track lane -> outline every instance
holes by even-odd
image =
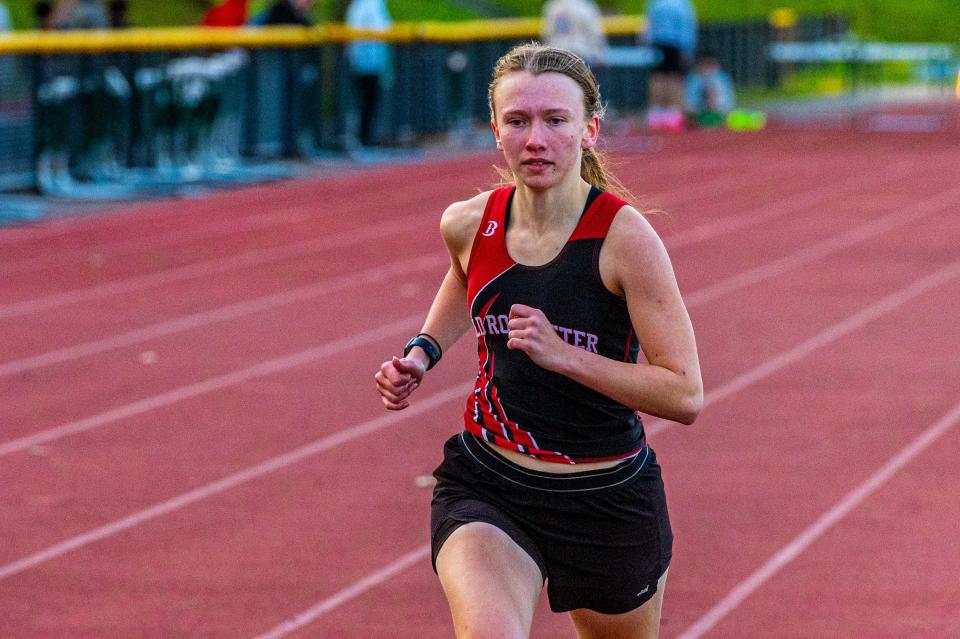
[[[391,589],[382,587],[344,605],[342,609],[329,611],[290,636],[351,636],[348,629],[367,626],[364,620],[367,610],[379,609],[380,604],[389,605],[386,600],[393,599],[392,605],[403,612],[393,618],[406,619],[417,610],[416,598],[420,588],[430,587],[421,570],[414,567],[394,577],[399,582]],[[727,524],[728,517],[718,516],[717,510],[730,507],[729,501],[718,497],[712,485],[704,494],[704,489],[711,484],[709,478],[700,483],[694,477],[674,477],[671,483],[671,504],[681,503],[681,510],[695,509],[699,503],[710,510],[707,519],[710,523],[698,529],[699,537],[708,536],[720,521],[719,535],[742,534],[742,530],[752,530],[756,535],[777,534],[765,529],[775,521],[756,522],[751,526]],[[664,636],[675,636],[678,616],[670,613],[683,608],[685,601],[675,590],[688,587],[688,583],[701,584],[715,578],[713,570],[719,570],[720,579],[730,572],[729,564],[745,563],[718,548],[714,544],[698,538],[697,549],[706,551],[714,556],[709,564],[694,563],[684,569],[686,573],[677,589],[675,583],[671,583],[670,601],[664,623]],[[875,341],[877,334],[901,329],[904,316],[909,316],[915,310],[902,306],[892,317],[883,317],[840,341],[840,348],[862,353],[859,342]],[[758,474],[757,488],[762,495],[741,496],[746,502],[736,508],[743,518],[757,517],[754,509],[761,508],[764,512],[783,504],[784,496],[764,482],[776,477],[775,473]],[[729,410],[743,411],[749,406],[751,415],[757,412],[751,409],[770,387],[777,388],[785,383],[796,393],[795,385],[790,383],[797,375],[796,369],[790,368],[726,403]],[[790,464],[789,469],[801,473],[817,472],[805,458],[803,449],[798,449],[793,442],[762,441],[764,452],[770,454],[780,464]],[[542,605],[532,637],[544,639],[561,635],[569,625],[562,616],[550,615]],[[699,424],[691,429],[679,428],[656,438],[655,443],[663,458],[665,449],[685,446],[684,441],[696,436],[703,427]],[[770,634],[757,633],[757,636],[810,636],[810,634],[789,634],[790,624],[804,628],[805,617],[784,617],[780,603],[769,608],[771,618],[779,618],[781,623],[773,628]],[[920,310],[941,305],[944,298],[948,299],[960,286],[955,282],[952,287],[946,287],[929,292],[919,300]],[[877,390],[882,393],[884,388],[896,388],[904,382],[904,370],[892,371]],[[860,472],[874,460],[858,461],[847,471],[848,477]],[[743,636],[744,624],[732,623],[729,633],[721,636]],[[721,444],[715,452],[725,456],[732,453],[743,459],[745,450],[731,451]],[[820,488],[824,494],[843,490],[842,481]],[[420,636],[397,627],[391,636],[402,637]],[[815,415],[822,418],[824,427],[832,426],[831,415],[817,411]],[[890,416],[889,411],[873,405],[873,417]],[[852,636],[858,628],[847,624],[845,633],[836,636]],[[799,504],[794,513],[785,513],[788,519],[802,511],[804,504]],[[915,335],[914,345],[929,344],[919,335]],[[744,473],[732,468],[730,474],[740,478],[742,484]],[[689,535],[684,535],[687,539],[678,538],[678,550],[684,547],[683,541],[689,542]],[[922,349],[920,355],[937,352],[936,345],[930,349]],[[901,414],[911,415],[910,406],[901,406]],[[442,631],[435,630],[426,637],[443,637]],[[868,409],[859,414],[867,420],[872,416]],[[676,567],[671,576],[671,582],[676,582],[675,575],[681,568]],[[807,482],[800,482],[800,492],[809,487]],[[876,620],[881,626],[888,621],[881,617]],[[749,419],[742,425],[748,429],[753,420]],[[777,528],[789,530],[789,525],[780,524]],[[798,579],[796,583],[810,583],[809,580]],[[901,433],[906,437],[912,437],[913,433]],[[922,430],[923,424],[912,424]],[[696,460],[703,463],[702,454]],[[795,591],[789,597],[798,597]],[[718,469],[711,467],[715,475]]]
[[[443,616],[445,619],[445,612]],[[428,576],[429,578],[429,575]]]
[[[163,352],[163,361],[154,363],[149,369],[130,365],[138,357],[138,352],[119,352],[85,363],[83,380],[89,378],[95,393],[100,381],[97,365],[106,377],[113,371],[124,370],[126,386],[132,392],[137,391],[134,383],[139,374],[145,391],[163,383],[161,373],[169,368],[172,381],[196,375],[196,371],[209,371],[219,358],[225,366],[221,369],[225,372],[242,361],[232,364],[230,358],[240,356],[269,357],[276,353],[288,353],[294,350],[297,342],[286,343],[280,338],[291,337],[303,338],[301,346],[311,344],[315,336],[322,336],[332,330],[350,330],[347,316],[339,313],[333,318],[321,306],[306,315],[316,321],[290,334],[281,330],[288,325],[297,325],[298,308],[285,308],[286,315],[271,315],[266,337],[243,344],[243,336],[255,336],[260,329],[258,317],[245,318],[245,323],[203,331],[180,335],[178,341],[166,346],[153,346]],[[770,277],[776,277],[787,270],[895,229],[899,226],[906,226],[941,210],[944,204],[950,202],[952,196],[948,192],[916,203],[915,208],[903,208],[899,214],[887,214],[868,224],[855,227],[853,231],[811,245],[792,256],[746,271],[735,277],[688,293],[688,302],[692,308],[710,299]],[[90,405],[92,397],[82,384],[71,383],[75,376],[70,367],[46,373],[44,380],[59,391],[55,394],[60,403],[68,407]],[[28,414],[35,420],[39,415],[34,395],[43,392],[36,380],[28,379],[27,393],[19,394],[14,385],[5,402],[6,412],[12,423],[29,423]],[[364,308],[365,299],[357,309],[350,309],[357,318],[377,314],[376,307]],[[156,350],[140,351],[141,364],[148,363],[142,356],[149,353],[156,361],[161,359]],[[12,450],[13,441],[8,439],[0,448],[6,454]],[[166,361],[168,352],[174,354],[173,367]],[[43,438],[23,445],[43,444]],[[419,287],[425,290],[435,287],[433,283]],[[265,345],[273,349],[257,355]],[[429,301],[425,295],[422,301],[425,306]],[[57,372],[67,378],[58,379]],[[446,258],[437,258],[437,265]],[[70,391],[82,393],[71,396]]]
[[[83,459],[90,463],[86,466],[87,477],[79,481],[71,474],[64,475],[64,480],[83,486],[100,487],[94,494],[112,494],[121,495],[130,489],[122,481],[129,473],[120,473],[117,477],[101,476],[101,469],[115,466],[116,460],[111,452],[112,446],[106,445],[103,452],[108,456],[97,462],[102,455],[97,452],[97,447],[111,441],[125,451],[131,446],[134,451],[140,446],[136,443],[143,435],[139,428],[145,427],[154,430],[172,417],[165,418],[160,415],[173,415],[174,423],[185,426],[184,417],[195,413],[202,416],[198,423],[192,429],[198,433],[209,432],[208,438],[211,442],[216,433],[222,433],[222,426],[209,411],[202,408],[205,402],[211,401],[215,398],[204,393],[195,397],[190,394],[185,395],[167,408],[162,408],[159,415],[155,415],[150,404],[145,404],[143,409],[139,408],[139,404],[130,405],[135,412],[126,416],[133,419],[132,424],[126,419],[121,419],[125,414],[112,416],[108,413],[99,418],[98,424],[105,426],[107,432],[100,434],[94,434],[89,438],[90,442],[84,443],[85,435],[75,451],[71,448],[75,445],[71,442],[65,442],[65,448],[57,443],[50,444],[54,460],[77,458],[78,462]],[[193,456],[193,440],[181,441],[182,436],[176,430],[164,435],[166,443],[159,448],[166,454],[178,450],[177,457],[189,458]],[[233,390],[226,388],[226,400],[222,399],[226,406],[246,406],[248,400],[244,398],[251,384],[244,384]],[[280,376],[283,381],[271,381],[269,377],[263,381],[268,388],[283,389],[295,388],[299,384],[294,371]],[[377,362],[371,361],[365,369],[357,372],[355,383],[362,389],[366,384],[369,371],[374,369]],[[22,475],[25,471],[22,466],[15,464],[7,468],[13,473],[10,477],[21,476],[23,480],[30,474]],[[944,237],[938,227],[933,226],[920,230],[932,237]],[[250,429],[252,434],[258,432],[255,422],[244,428],[237,428],[236,432],[242,436]],[[787,293],[781,303],[783,308],[798,302]],[[336,373],[328,379],[336,379],[350,387],[342,373]],[[834,267],[829,263],[817,266],[827,274]],[[251,441],[250,449],[260,450],[264,443],[261,439],[254,445]],[[741,356],[735,366],[742,368],[746,362]],[[705,372],[710,369],[710,360],[706,359],[704,363]],[[144,502],[144,496],[134,498],[133,502]],[[252,378],[251,383],[254,388],[261,383]],[[323,402],[321,397],[312,397],[311,401]],[[334,399],[331,406],[340,407],[340,403]],[[869,245],[862,250],[868,253],[871,249]],[[44,466],[34,466],[38,470],[43,471]],[[360,316],[368,313],[360,308]],[[130,439],[129,444],[121,444],[120,442]],[[38,479],[38,485],[43,485],[43,479]],[[64,492],[65,487],[61,485],[59,492]],[[202,466],[202,457],[196,461]],[[188,350],[189,346],[184,345],[181,349]],[[310,393],[305,393],[303,397],[310,397]],[[44,446],[46,442],[34,442]],[[906,238],[906,242],[913,241],[912,238]],[[137,472],[135,467],[128,472]],[[157,407],[168,406],[164,403]],[[286,393],[286,397],[295,397]],[[189,408],[196,405],[201,408]],[[10,485],[17,485],[12,480]],[[816,325],[813,321],[808,325]],[[142,409],[148,411],[141,414]],[[183,446],[187,450],[180,451]],[[807,324],[802,329],[807,330]],[[82,496],[76,497],[82,501]],[[50,492],[57,493],[57,489]],[[841,262],[841,258],[835,258]]]
[[[40,365],[44,362],[55,362],[69,356],[76,356],[85,352],[94,353],[105,344],[114,343],[130,343],[130,338],[139,334],[146,336],[150,334],[150,330],[145,327],[114,336],[106,335],[100,338],[74,345],[66,345],[58,349],[46,350],[37,355],[10,359],[5,362],[0,362],[0,376],[30,370],[31,366]],[[36,342],[44,340],[44,331],[35,326],[22,326],[21,329],[24,333],[22,340],[16,340],[17,334],[16,327],[8,330],[11,340],[11,344],[15,344],[25,351],[36,347]],[[667,240],[667,245],[680,244],[677,251],[689,248],[689,243],[683,240],[690,235],[697,235],[701,241],[708,239],[706,232],[698,231],[699,227],[695,227],[686,235],[675,235]],[[787,234],[788,239],[798,243],[825,225],[818,220],[816,225],[800,222],[806,234],[798,232]],[[49,332],[64,336],[69,334],[65,327],[56,323],[49,327]],[[173,318],[165,322],[160,322],[158,328],[162,330],[167,326],[180,324],[180,318]],[[710,268],[698,268],[692,272],[696,273],[711,273],[715,279],[716,275],[712,264]],[[228,284],[220,288],[230,290],[237,290],[243,288],[239,283],[232,286]],[[722,264],[733,264],[736,262],[724,258],[717,260]],[[148,303],[144,311],[149,312],[155,307]],[[771,247],[778,245],[785,240],[778,238],[777,242],[772,243]],[[877,204],[877,199],[873,198],[868,200],[872,206]],[[700,252],[698,261],[704,259],[705,251]],[[98,322],[95,327],[103,331],[102,322]],[[852,201],[857,204],[863,196],[859,196]],[[317,286],[321,291],[324,286],[308,284],[304,286]],[[217,316],[216,310],[210,310],[211,315]],[[77,332],[76,321],[72,328]],[[273,295],[283,296],[282,292]],[[913,204],[909,204],[909,208],[913,209]],[[843,216],[845,223],[848,216]],[[349,279],[349,274],[342,277]],[[198,295],[206,292],[201,290]],[[238,305],[244,304],[239,301]],[[203,315],[199,313],[194,315]]]
[[[370,212],[383,209],[383,190],[362,189],[352,193],[350,199],[330,197],[328,184],[318,183],[317,188],[326,194],[321,206],[306,210],[302,203],[316,200],[307,196],[249,214],[249,205],[237,209],[237,215],[227,219],[214,219],[209,206],[197,209],[196,216],[204,222],[185,225],[176,217],[177,227],[167,228],[172,220],[129,230],[130,236],[93,244],[77,237],[69,244],[51,251],[48,245],[36,255],[36,247],[25,247],[0,253],[0,277],[81,266],[103,264],[118,257],[144,252],[155,254],[162,249],[166,252],[182,249],[192,243],[221,239],[231,239],[238,234],[283,232],[285,226],[314,224],[321,218],[328,224],[356,217],[342,213],[363,211],[362,218],[370,218]],[[743,186],[739,179],[751,166],[746,159],[715,164],[704,171],[701,181],[694,185],[683,185],[682,192],[677,194],[676,176],[663,171],[676,158],[667,158],[666,162],[655,165],[656,171],[644,172],[644,178],[659,188],[644,197],[661,203],[665,198],[672,207],[707,196],[711,197],[732,192]],[[420,181],[405,181],[399,185],[391,184],[389,174],[382,176],[374,172],[369,176],[371,180],[387,179],[383,189],[389,191],[392,207],[412,208],[424,197]],[[490,181],[490,166],[468,166],[465,170],[438,185],[444,195],[452,201],[463,196],[461,184],[472,183],[483,184]],[[777,182],[796,171],[814,171],[809,164],[791,165],[769,162],[753,172],[758,180]],[[336,210],[341,215],[321,216],[317,208]],[[631,161],[631,168],[644,159]],[[495,162],[496,156],[490,155],[490,163]]]
[[[379,485],[379,484],[378,483],[378,485]]]
[[[671,594],[684,605],[672,607],[668,637],[684,631],[761,566],[947,413],[956,402],[960,379],[943,346],[957,341],[958,329],[938,322],[916,321],[917,316],[936,318],[939,311],[956,300],[960,285],[956,280],[838,342],[827,357],[810,359],[805,366],[764,385],[765,392],[753,401],[720,404],[708,413],[699,437],[662,437],[657,448],[672,459],[671,475],[685,493],[670,493],[678,529],[687,531],[683,551],[677,554]],[[865,547],[884,545],[887,553],[937,557],[950,552],[949,535],[926,536],[918,547],[916,535],[902,541],[912,549],[884,543],[869,526],[847,528],[843,520],[839,529],[802,552],[796,564],[774,578],[771,592],[766,583],[746,601],[743,613],[736,611],[708,637],[757,636],[819,636],[807,624],[829,619],[837,636],[882,636],[898,623],[888,615],[865,617],[849,613],[837,616],[800,614],[803,609],[854,606],[890,591],[885,555],[862,554]],[[899,616],[904,622],[950,592],[955,601],[960,591],[953,581],[935,582],[907,570],[897,582]],[[949,466],[924,467],[933,451],[928,449],[891,481],[912,483],[915,471],[928,480],[942,477],[919,490],[937,499]],[[895,506],[869,496],[867,504],[880,519],[909,527]],[[906,517],[934,529],[952,520],[949,506],[941,513],[926,511]],[[825,560],[818,561],[816,570],[804,572],[809,552],[821,552],[834,559],[831,578],[824,578]],[[876,357],[878,344],[888,349],[888,356]],[[916,362],[917,368],[895,364],[906,361]],[[863,506],[857,506],[851,516],[859,518]]]
[[[376,192],[362,192],[351,202],[322,202],[306,197],[299,203],[290,203],[288,211],[296,217],[303,217],[311,210],[316,213],[316,218],[295,228],[282,226],[261,228],[257,233],[227,236],[214,243],[203,237],[190,240],[195,231],[187,230],[181,243],[171,246],[146,246],[139,251],[116,254],[93,249],[79,267],[72,262],[46,271],[44,277],[17,271],[17,261],[11,264],[13,272],[4,272],[0,261],[0,298],[7,302],[0,307],[0,317],[28,313],[45,305],[69,303],[71,299],[111,294],[111,288],[97,294],[96,285],[118,284],[116,280],[130,279],[130,286],[143,286],[166,271],[173,271],[203,262],[217,262],[212,256],[228,257],[231,252],[273,249],[278,250],[295,239],[297,235],[309,237],[329,232],[346,231],[355,226],[354,215],[332,215],[324,213],[358,211],[370,225],[393,223],[393,215],[381,206],[382,196]],[[798,157],[792,161],[764,162],[761,157],[751,158],[760,165],[747,171],[742,168],[726,179],[732,184],[755,188],[760,184],[779,185],[787,179],[810,188],[819,184],[824,173],[865,172],[870,168],[865,160],[837,159],[833,153],[824,158],[822,163]],[[652,195],[653,204],[674,209],[691,202],[691,192],[703,193],[692,198],[692,205],[706,197],[716,200],[719,184],[712,182],[689,185],[677,174],[666,183],[665,197]],[[440,208],[461,196],[454,183],[445,182],[430,195]],[[410,207],[416,209],[424,194],[408,190],[405,197],[392,197],[392,204],[403,209]],[[627,167],[629,173],[645,170],[644,157]],[[209,222],[211,214],[202,212],[197,214],[206,224],[229,224],[230,220]],[[486,180],[478,173],[471,178],[479,184]],[[149,237],[157,234],[157,230],[147,228]],[[42,254],[31,258],[35,260],[50,252],[48,247]],[[715,216],[715,204],[711,203],[709,212]],[[236,221],[240,226],[246,217]],[[744,188],[747,194],[754,189]],[[771,173],[770,166],[778,168]]]

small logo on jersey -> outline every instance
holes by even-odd
[[[641,596],[645,594],[649,591],[650,587],[648,584],[644,589],[637,593],[636,596]]]
[[[490,221],[485,229],[482,233],[483,236],[488,237],[492,236],[495,232],[499,224],[495,221]]]

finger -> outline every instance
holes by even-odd
[[[412,377],[405,371],[398,370],[393,361],[390,362],[385,362],[381,367],[380,372],[387,380],[396,385],[400,385],[408,382]]]
[[[525,339],[529,337],[528,331],[520,329],[516,329],[508,331],[508,340],[513,339],[521,340]]]
[[[520,317],[529,317],[535,309],[531,307],[521,304],[513,304],[510,309],[509,318]]]
[[[381,388],[379,392],[382,398],[394,404],[402,402],[406,400],[410,392],[394,393]]]
[[[398,376],[394,373],[390,375],[384,374],[382,371],[375,374],[375,380],[378,386],[379,386],[396,390],[407,386],[414,381],[408,376],[404,379],[398,379]]]
[[[507,344],[507,348],[511,350],[518,350],[524,352],[528,352],[530,349],[530,343],[522,338],[513,337],[508,339]]]
[[[409,383],[397,385],[393,384],[386,380],[377,379],[376,382],[378,391],[382,393],[387,393],[399,397],[408,395],[419,386],[413,380]]]
[[[409,359],[402,359],[394,357],[392,363],[397,370],[406,374],[417,377],[422,373],[422,365],[417,361]]]
[[[508,330],[518,330],[528,328],[532,323],[532,319],[528,317],[514,317],[509,319],[507,324]]]
[[[395,403],[389,401],[383,398],[382,400],[387,410],[392,410],[396,411],[405,409],[409,406],[409,402]]]

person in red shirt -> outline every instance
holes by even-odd
[[[208,10],[203,16],[200,23],[201,26],[216,27],[235,27],[244,25],[247,19],[248,3],[249,0],[222,0],[224,1]]]

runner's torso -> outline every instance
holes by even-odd
[[[599,254],[608,229],[624,202],[611,194],[592,189],[576,229],[555,259],[541,266],[527,266],[513,261],[507,250],[505,237],[514,188],[508,187],[491,193],[473,244],[467,270],[469,308],[478,340],[479,371],[474,391],[468,399],[464,415],[465,430],[497,446],[546,461],[565,463],[587,463],[627,458],[646,446],[640,418],[633,410],[562,375],[540,368],[524,352],[507,350],[507,320],[511,305],[520,303],[542,310],[563,340],[572,345],[615,360],[637,362],[639,347],[624,301],[604,287],[599,270]]]

